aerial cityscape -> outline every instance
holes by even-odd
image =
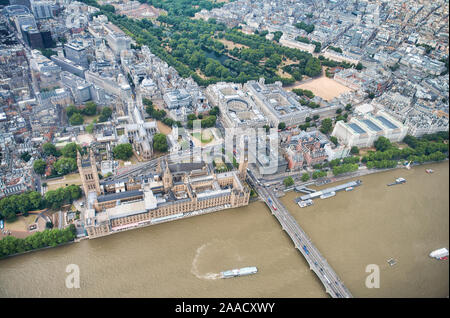
[[[439,0],[0,0],[0,298],[44,297],[259,298],[449,298],[449,1]],[[190,312],[184,305],[174,311]]]

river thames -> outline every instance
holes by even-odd
[[[266,206],[259,201],[246,207],[224,211],[124,232],[104,237],[0,260],[0,297],[328,297],[322,285]],[[281,199],[355,297],[449,297],[449,260],[438,261],[427,256],[433,250],[449,246],[449,163],[445,163],[415,167],[410,170],[402,169],[362,176],[363,185],[350,192],[340,192],[334,197],[323,200],[317,198],[313,206],[301,209],[292,200],[301,194],[292,192]],[[256,275],[231,279],[219,279],[219,271],[255,265],[259,271]],[[80,268],[80,289],[66,289],[66,266],[74,263]],[[371,263],[380,267],[380,288],[369,289],[365,286],[366,268]],[[407,184],[386,187],[397,177],[407,178]],[[392,257],[398,262],[391,267],[386,261]],[[430,167],[436,171],[432,174],[426,174],[425,169]]]

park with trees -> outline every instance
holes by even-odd
[[[80,146],[73,142],[67,144],[60,150],[57,149],[55,145],[51,143],[47,143],[43,144],[42,149],[42,156],[47,157],[52,156],[58,158],[53,164],[51,176],[60,176],[68,174],[77,171],[77,164],[76,160],[77,156],[77,152],[84,153],[85,151]],[[36,159],[33,164],[33,168],[36,173],[40,175],[44,174],[47,167],[46,161],[42,159]]]
[[[30,191],[5,197],[0,200],[0,218],[2,218],[9,222],[13,222],[17,217],[17,215],[22,215],[27,216],[29,211],[32,211],[45,208],[55,209],[59,209],[65,204],[70,204],[75,200],[80,198],[82,194],[80,187],[76,185],[71,185],[66,187],[62,187],[55,190],[47,191],[43,197],[38,191]]]
[[[206,0],[200,1],[194,5],[190,1],[178,0],[173,1],[163,0],[141,0],[162,9],[167,10],[168,14],[158,16],[156,24],[147,19],[136,20],[108,11],[94,0],[82,0],[101,10],[96,14],[105,14],[111,22],[115,24],[136,41],[137,45],[147,45],[153,53],[175,68],[182,77],[191,77],[200,85],[205,86],[221,81],[242,83],[264,77],[267,83],[279,81],[286,85],[291,84],[300,79],[302,75],[313,77],[321,75],[322,67],[320,60],[314,57],[310,53],[282,46],[277,43],[283,33],[274,31],[272,41],[259,34],[245,34],[237,28],[229,28],[213,19],[207,21],[189,18],[203,7],[216,7],[222,4]],[[291,77],[280,76],[277,72],[281,66],[283,60],[288,60],[294,61],[285,70]],[[242,46],[229,49],[221,42],[222,38]],[[307,30],[314,29],[313,25],[300,25]],[[79,120],[78,115],[75,119]]]
[[[76,228],[72,223],[70,226],[64,229],[47,229],[42,232],[37,232],[25,238],[18,238],[11,236],[7,236],[0,240],[0,258],[37,249],[48,247],[53,247],[73,241],[76,237]]]

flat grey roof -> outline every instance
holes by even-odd
[[[351,123],[350,122],[349,127],[351,127],[353,131],[359,134],[367,133],[364,131],[366,130],[364,130],[356,124],[355,123]]]
[[[389,128],[394,129],[398,128],[398,127],[384,117],[382,116],[376,116],[376,119],[380,120],[383,124],[384,125]]]
[[[371,121],[367,119],[363,119],[365,120],[361,120],[373,131],[381,131],[382,129]]]
[[[101,195],[97,198],[98,202],[104,202],[108,201],[124,199],[127,198],[140,195],[143,195],[143,192],[140,190],[133,190],[129,191],[121,192],[111,194]]]

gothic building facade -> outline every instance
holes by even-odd
[[[211,212],[248,205],[251,190],[245,182],[247,166],[246,156],[241,162],[239,171],[232,171],[216,174],[212,165],[201,163],[187,163],[169,164],[165,161],[160,161],[157,171],[134,179],[128,178],[111,181],[101,181],[92,177],[94,170],[92,161],[89,169],[86,162],[79,158],[80,173],[82,177],[84,191],[88,200],[87,209],[85,215],[85,228],[89,238],[94,238],[129,229]]]

